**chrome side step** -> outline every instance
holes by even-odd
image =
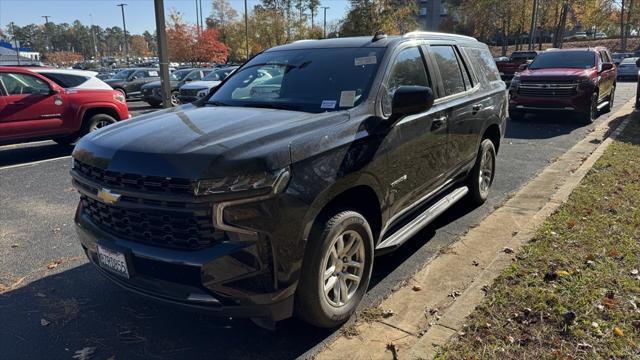
[[[609,101],[604,101],[604,102],[598,105],[597,108],[599,112],[602,108],[603,108],[609,104]]]
[[[434,204],[403,227],[381,242],[376,246],[376,250],[384,249],[392,247],[396,247],[400,245],[410,238],[431,222],[468,193],[469,189],[465,186],[463,186],[454,190]]]

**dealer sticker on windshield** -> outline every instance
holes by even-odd
[[[333,109],[336,107],[337,101],[335,100],[323,100],[321,104],[321,108],[324,109]]]
[[[369,55],[371,56],[361,57],[355,58],[354,63],[355,61],[355,66],[367,65],[376,64],[377,62],[377,57],[374,55]]]
[[[340,107],[353,107],[355,102],[356,92],[357,91],[342,91],[341,94],[339,104]]]

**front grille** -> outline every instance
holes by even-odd
[[[222,239],[224,234],[213,227],[212,212],[211,208],[193,209],[180,211],[165,209],[143,209],[122,207],[105,204],[82,194],[81,199],[83,213],[89,217],[96,225],[105,231],[123,239],[157,246],[187,250],[195,250],[207,247]]]
[[[191,181],[187,179],[151,176],[132,174],[104,170],[84,163],[75,159],[74,164],[74,170],[90,180],[106,187],[130,190],[134,191],[160,193],[176,195],[193,195],[193,186]]]
[[[203,89],[181,89],[180,92],[181,95],[186,96],[197,96],[198,92],[202,90]]]
[[[539,97],[571,97],[577,95],[577,92],[575,88],[571,89],[542,89],[524,88],[520,87],[517,93],[522,96]]]

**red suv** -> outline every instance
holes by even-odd
[[[125,99],[121,93],[114,90],[99,89],[63,88],[47,78],[26,68],[8,67],[0,67],[0,144],[4,144],[45,139],[51,139],[62,144],[71,144],[86,133],[96,130],[102,127],[130,117]]]
[[[521,120],[528,112],[559,111],[577,113],[584,122],[590,123],[599,115],[600,111],[610,111],[613,104],[616,84],[616,70],[609,52],[606,48],[587,48],[583,49],[549,50],[542,52],[521,72],[516,74],[511,82],[509,108],[510,118],[514,120]]]

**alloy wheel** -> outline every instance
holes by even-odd
[[[171,100],[171,105],[175,107],[176,106],[180,105],[180,98],[179,100],[178,95],[176,92],[172,92],[174,93],[171,93],[170,102]]]
[[[322,261],[323,267],[322,286],[326,301],[331,305],[335,307],[340,307],[344,306],[351,300],[358,289],[361,281],[365,266],[365,248],[363,238],[358,232],[351,230],[346,230],[338,235],[332,242],[324,256]]]
[[[89,132],[92,132],[109,125],[113,123],[107,120],[100,120],[98,121],[93,123],[89,128]]]
[[[486,194],[489,190],[493,179],[494,165],[494,159],[490,151],[485,150],[482,155],[480,166],[479,179],[479,189],[482,194]]]

